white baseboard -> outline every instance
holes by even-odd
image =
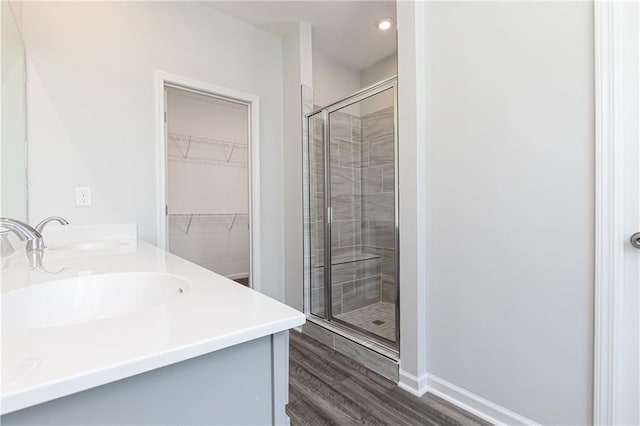
[[[427,387],[429,392],[473,414],[493,424],[500,425],[537,425],[539,424],[481,397],[431,374],[427,374]],[[401,386],[403,389],[407,389]]]
[[[399,373],[399,381],[398,386],[402,389],[414,395],[415,396],[420,397],[426,393],[428,389],[428,374],[425,374],[420,377],[418,377],[405,371],[400,368]]]

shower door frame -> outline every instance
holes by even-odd
[[[393,76],[363,89],[347,97],[315,110],[305,115],[305,119],[307,123],[307,133],[311,132],[310,118],[322,113],[323,144],[324,222],[324,318],[313,313],[309,307],[308,314],[347,330],[353,330],[362,335],[370,342],[380,346],[384,349],[399,354],[400,342],[400,311],[399,258],[399,205],[398,156],[398,87],[397,76]],[[331,193],[331,152],[330,117],[332,113],[372,97],[389,89],[393,91],[393,115],[394,189],[394,254],[395,304],[395,341],[391,341],[377,334],[332,316],[332,243],[331,238],[332,216]],[[311,171],[311,159],[308,158],[308,170]],[[311,203],[311,188],[309,188],[309,198],[307,202]],[[307,144],[311,145],[312,139],[307,136]]]

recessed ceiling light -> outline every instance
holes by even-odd
[[[383,19],[379,19],[376,23],[377,28],[383,31],[386,31],[393,27],[393,19],[391,18],[381,18]]]

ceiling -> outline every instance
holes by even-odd
[[[313,37],[313,48],[336,61],[358,70],[365,68],[396,52],[396,35],[394,30],[383,32],[377,29],[375,24],[378,19],[389,16],[396,21],[396,1],[272,1],[264,0],[262,1],[204,1],[205,4],[235,18],[275,32],[276,24],[297,21],[305,22],[311,25]]]

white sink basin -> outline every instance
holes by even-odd
[[[3,325],[13,328],[29,328],[63,326],[83,323],[111,318],[151,308],[168,302],[184,294],[188,288],[188,281],[177,275],[162,273],[133,272],[127,273],[105,274],[59,280],[36,285],[2,294],[2,317]]]

